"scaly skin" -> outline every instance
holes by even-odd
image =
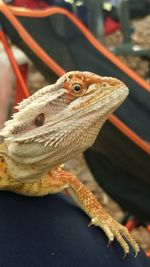
[[[5,126],[0,133],[3,141],[0,147],[0,190],[9,190],[21,194],[29,196],[41,196],[58,192],[66,189],[76,202],[88,215],[91,219],[91,224],[98,226],[103,229],[110,242],[116,238],[124,250],[125,256],[129,251],[129,247],[124,237],[128,240],[135,250],[135,255],[139,253],[139,248],[137,244],[131,236],[126,228],[118,223],[105,211],[92,193],[72,174],[64,170],[60,165],[68,159],[83,151],[93,144],[100,129],[107,118],[125,99],[128,93],[127,87],[120,81],[114,78],[108,77],[102,77],[92,73],[86,72],[73,71],[66,74],[59,79],[55,84],[42,89],[32,96],[25,100],[18,106],[19,112],[15,114],[11,121],[6,122]]]

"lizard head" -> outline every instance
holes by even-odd
[[[19,112],[15,113],[10,121],[5,123],[5,127],[1,130],[0,135],[3,136],[5,145],[5,157],[8,162],[13,177],[17,179],[21,178],[27,180],[37,179],[50,169],[59,165],[68,159],[85,150],[93,144],[100,129],[107,118],[124,101],[128,94],[128,89],[126,85],[118,79],[110,77],[104,77],[88,72],[73,71],[65,74],[54,84],[43,88],[27,99],[23,100],[17,107]],[[15,167],[11,168],[13,164]]]

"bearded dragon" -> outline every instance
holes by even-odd
[[[61,165],[67,160],[86,150],[93,144],[100,129],[110,114],[124,101],[128,94],[128,89],[126,85],[118,79],[110,77],[102,77],[93,73],[87,72],[73,71],[65,74],[54,84],[45,87],[20,103],[17,108],[19,112],[15,113],[11,120],[7,121],[4,127],[0,132],[1,139],[0,150],[0,190],[8,190],[28,196],[41,196],[62,191],[66,189],[76,202],[85,212],[91,219],[90,225],[99,226],[105,233],[110,243],[116,238],[124,251],[125,255],[129,253],[129,246],[127,241],[131,244],[134,249],[136,256],[139,251],[139,247],[126,228],[113,219],[102,207],[95,197],[72,173],[65,171]]]

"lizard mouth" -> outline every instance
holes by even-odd
[[[108,104],[109,107],[109,104],[112,105],[115,104],[112,102],[116,101],[115,102],[117,101],[121,106],[121,103],[125,100],[127,96],[129,91],[127,87],[125,86],[124,86],[120,88],[111,92],[111,93],[104,95],[101,99],[99,95],[96,95],[96,96],[92,104],[99,103],[103,105],[104,104]]]

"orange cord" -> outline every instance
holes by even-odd
[[[12,13],[10,8],[5,4],[1,1],[0,2],[0,10],[6,17],[17,30],[17,32],[25,43],[29,46],[32,51],[34,47],[34,52],[43,62],[59,76],[63,75],[65,72],[65,70],[64,70],[50,57],[36,42],[25,29],[17,19]]]
[[[130,232],[135,228],[137,223],[136,222],[135,220],[129,219],[125,225],[129,231]]]
[[[0,30],[0,39],[1,39],[5,49],[8,57],[11,63],[13,69],[16,75],[18,81],[22,89],[24,96],[24,97],[28,97],[29,95],[29,91],[25,82],[20,71],[20,70],[14,57],[11,49],[8,42],[6,37],[2,30]]]
[[[45,17],[56,14],[60,14],[64,15],[70,19],[79,29],[90,43],[101,53],[116,65],[124,72],[138,83],[146,90],[150,92],[150,85],[142,78],[132,70],[123,63],[114,55],[97,40],[93,35],[79,19],[75,17],[72,13],[65,9],[60,7],[52,7],[42,10],[33,10],[26,8],[20,8],[11,6],[7,7],[6,5],[6,8],[10,10],[13,14],[17,16],[36,17],[40,18]]]
[[[109,117],[109,121],[119,129],[120,131],[121,132],[129,138],[134,143],[139,147],[144,150],[144,151],[150,155],[150,145],[142,140],[142,139],[125,124],[117,117],[114,115],[110,115]]]

